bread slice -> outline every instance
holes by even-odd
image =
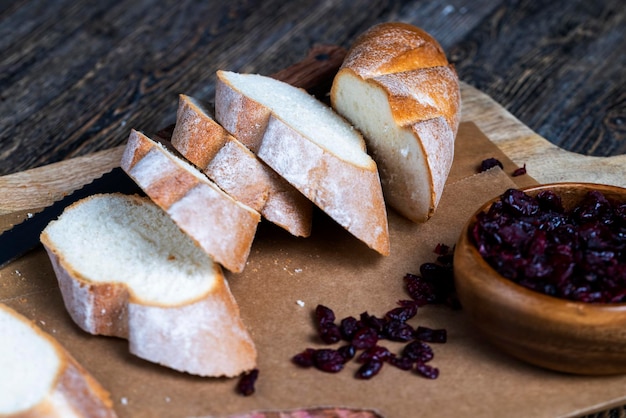
[[[232,272],[242,272],[245,266],[260,218],[259,213],[229,196],[192,165],[172,153],[161,144],[152,140],[140,132],[132,130],[122,157],[121,166],[157,205],[167,212],[178,226],[186,233],[217,262]]]
[[[422,30],[408,24],[391,22],[375,26],[360,36],[352,46],[334,80],[331,90],[331,103],[335,110],[346,118],[363,133],[370,151],[379,168],[386,202],[404,216],[415,222],[423,222],[430,218],[436,209],[452,164],[455,140],[459,125],[461,104],[458,76],[435,39]]]
[[[37,327],[28,319],[4,304],[0,304],[0,369],[0,417],[88,417],[111,418],[116,417],[109,394],[55,339]]]
[[[272,78],[254,74],[241,74],[218,70],[216,89],[216,119],[224,127],[253,150],[262,160],[348,231],[376,251],[384,255],[389,255],[389,237],[386,210],[376,164],[367,153],[363,137],[331,109],[302,90]]]
[[[79,327],[92,334],[115,336],[128,339],[130,352],[144,359],[181,371],[203,376],[235,376],[256,366],[256,349],[241,320],[238,307],[220,268],[175,224],[167,214],[147,198],[117,194],[101,194],[86,198],[68,207],[58,219],[47,225],[40,238],[51,260],[69,314]]]
[[[217,185],[233,198],[258,211],[266,219],[283,228],[295,236],[307,237],[311,234],[312,214],[312,203],[303,195],[258,158],[246,147],[229,133],[212,118],[206,106],[194,98],[180,94],[176,123],[170,142],[185,158],[198,167]]]

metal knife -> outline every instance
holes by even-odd
[[[40,244],[40,234],[50,221],[55,220],[67,206],[85,197],[99,193],[110,193],[117,192],[127,194],[144,194],[138,186],[121,168],[117,167],[98,178],[67,195],[61,199],[6,231],[0,234],[0,269],[4,266],[35,248]]]

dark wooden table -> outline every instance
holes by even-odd
[[[357,35],[378,22],[400,20],[420,26],[440,41],[463,81],[489,95],[537,133],[564,149],[590,155],[604,156],[626,154],[626,9],[623,0],[561,0],[539,1],[466,0],[433,1],[337,0],[262,0],[202,1],[190,0],[17,0],[0,2],[0,176],[124,144],[131,128],[150,131],[174,122],[178,93],[184,93],[210,101],[214,92],[214,74],[217,69],[270,74],[303,58],[308,50],[316,44],[330,44],[348,47]],[[613,410],[614,417],[626,412]]]
[[[315,44],[335,44],[348,47],[354,37],[378,21],[406,20],[427,30],[438,39],[459,71],[460,78],[489,95],[537,133],[565,149],[585,154],[606,156],[626,153],[626,9],[622,0],[494,1],[490,0],[410,1],[358,0],[342,1],[235,0],[231,1],[157,0],[130,1],[18,0],[0,2],[0,176],[122,144],[126,140],[130,127],[148,130],[173,122],[179,92],[210,100],[213,94],[215,69],[269,74],[303,58],[307,50]]]

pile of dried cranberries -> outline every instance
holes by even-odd
[[[440,374],[438,368],[426,364],[435,356],[429,343],[445,343],[447,339],[446,329],[435,329],[419,326],[415,328],[406,322],[416,315],[419,307],[428,304],[447,304],[454,308],[458,308],[454,291],[452,267],[452,253],[447,246],[439,244],[435,251],[438,255],[437,262],[421,264],[419,275],[407,274],[404,278],[405,288],[412,299],[399,301],[397,307],[391,309],[380,318],[363,311],[358,317],[349,316],[337,321],[333,310],[323,305],[318,305],[315,310],[315,326],[320,340],[326,344],[342,344],[336,348],[308,348],[294,356],[291,360],[297,365],[303,367],[313,367],[324,372],[335,373],[341,371],[346,363],[353,360],[361,364],[354,376],[361,379],[368,379],[378,374],[385,363],[403,370],[412,371],[427,378],[434,379]],[[381,344],[383,340],[406,343],[397,355]]]
[[[570,210],[565,210],[560,197],[552,191],[542,191],[535,198],[517,189],[509,189],[487,211],[479,214],[471,232],[473,241],[482,257],[504,277],[528,288],[553,296],[570,300],[592,303],[626,303],[626,203],[614,202],[598,191],[590,191],[582,201]]]

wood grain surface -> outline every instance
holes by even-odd
[[[177,94],[182,92],[205,99],[213,97],[214,73],[219,68],[270,74],[300,59],[314,44],[335,44],[348,47],[355,37],[372,25],[382,21],[401,20],[423,27],[438,39],[457,68],[462,80],[490,96],[527,126],[553,144],[573,152],[606,156],[626,153],[626,109],[624,105],[626,9],[622,0],[478,1],[452,0],[446,2],[385,0],[327,1],[236,0],[228,2],[185,0],[100,1],[18,0],[0,4],[0,176],[109,148],[123,144],[131,127],[143,130],[173,122]]]
[[[451,0],[447,2],[386,0],[324,1],[235,0],[230,2],[183,0],[101,1],[19,0],[0,3],[0,176],[0,213],[43,206],[117,164],[130,128],[149,131],[173,122],[179,92],[210,100],[214,91],[214,71],[221,68],[270,74],[298,60],[315,44],[334,44],[348,47],[357,35],[377,22],[399,20],[423,27],[440,41],[463,81],[464,120],[473,120],[516,164],[526,164],[529,172],[541,182],[584,179],[623,185],[626,145],[626,55],[626,8],[621,0],[486,1]],[[626,408],[596,414],[600,417],[626,416]],[[612,158],[587,157],[579,153]]]

